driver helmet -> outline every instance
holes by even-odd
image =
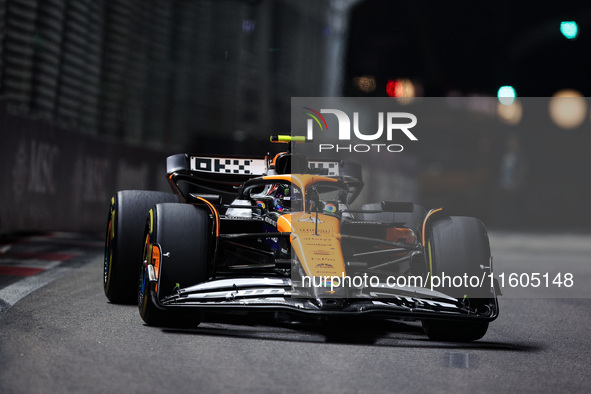
[[[290,189],[289,185],[281,184],[275,184],[270,190],[268,194],[272,199],[273,206],[272,210],[276,212],[285,212],[289,211],[291,207],[290,194]]]

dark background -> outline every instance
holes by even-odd
[[[368,0],[355,5],[350,16],[350,34],[345,68],[348,81],[358,75],[373,74],[384,88],[387,79],[403,77],[417,79],[424,87],[424,95],[432,97],[446,96],[450,94],[495,96],[500,86],[512,84],[520,97],[550,97],[560,89],[574,88],[587,97],[591,92],[591,80],[588,75],[591,59],[587,54],[590,42],[591,6],[588,2],[568,0],[559,2],[539,3],[506,0],[485,2],[455,1],[451,2]],[[560,21],[576,21],[579,27],[579,36],[573,40],[567,40],[560,32]],[[359,95],[350,83],[344,88],[345,95]],[[383,88],[375,93],[385,95]]]
[[[387,96],[387,80],[412,79],[420,95],[431,97],[495,97],[500,86],[512,85],[520,98],[553,96],[558,89],[571,88],[585,96],[590,94],[589,36],[591,5],[583,1],[563,1],[548,5],[522,1],[470,2],[355,0],[328,1],[248,0],[5,0],[0,2],[0,73],[1,193],[0,232],[35,229],[101,231],[109,197],[115,190],[130,188],[165,188],[163,165],[165,155],[184,151],[260,155],[278,148],[267,143],[269,134],[290,133],[290,97],[323,96]],[[421,148],[397,159],[401,168],[413,167],[410,180],[398,186],[429,207],[445,205],[454,213],[481,216],[490,227],[536,229],[587,230],[591,212],[586,206],[591,194],[586,172],[591,166],[588,151],[591,141],[589,113],[579,127],[564,131],[552,123],[544,107],[531,105],[524,99],[524,115],[520,125],[512,126],[481,114],[491,105],[468,105],[460,115],[474,126],[460,129],[445,121],[421,135]],[[499,164],[511,135],[520,140],[520,154],[527,163],[527,174],[515,196],[507,197],[499,188]],[[568,40],[558,31],[562,20],[576,20],[580,28],[576,40]],[[372,76],[376,89],[364,93],[353,83],[358,76]],[[516,220],[506,220],[506,211],[517,212]]]

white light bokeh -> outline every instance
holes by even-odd
[[[551,118],[555,124],[564,129],[572,129],[581,125],[586,118],[587,110],[587,102],[580,92],[572,89],[563,89],[554,94],[549,103],[549,113]]]

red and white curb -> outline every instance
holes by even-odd
[[[83,240],[77,239],[73,236],[66,233],[52,233],[48,235],[25,237],[12,244],[0,245],[0,276],[12,283],[0,288],[0,317],[12,306],[27,295],[59,278],[72,270],[74,266],[66,263],[70,260],[83,255],[88,247],[94,248],[102,247],[102,242]]]

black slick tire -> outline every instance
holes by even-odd
[[[490,249],[488,235],[482,222],[476,218],[468,217],[452,217],[440,218],[429,226],[426,252],[428,264],[432,277],[472,277],[476,276],[480,278],[486,273],[485,268],[490,265]],[[480,320],[466,321],[438,320],[423,320],[423,329],[430,339],[445,341],[458,341],[462,342],[478,340],[486,334],[489,322]],[[484,311],[490,298],[494,296],[489,287],[459,286],[452,286],[448,288],[444,287],[437,289],[467,303],[472,307]]]
[[[142,257],[143,233],[146,215],[151,207],[160,202],[178,202],[179,198],[176,194],[152,191],[127,190],[118,192],[111,200],[109,209],[106,233],[103,284],[104,292],[109,301],[118,304],[134,304],[136,300],[137,276]]]
[[[202,313],[186,311],[159,309],[153,302],[153,296],[160,300],[173,294],[177,288],[183,288],[206,281],[208,277],[208,268],[210,244],[210,229],[208,212],[202,208],[186,204],[157,204],[149,213],[146,222],[144,240],[144,261],[140,270],[137,289],[137,300],[140,316],[147,325],[165,327],[196,327],[202,319]],[[156,293],[152,294],[148,281],[147,268],[151,264],[154,268],[158,283]],[[160,253],[158,267],[152,257],[153,249]]]

